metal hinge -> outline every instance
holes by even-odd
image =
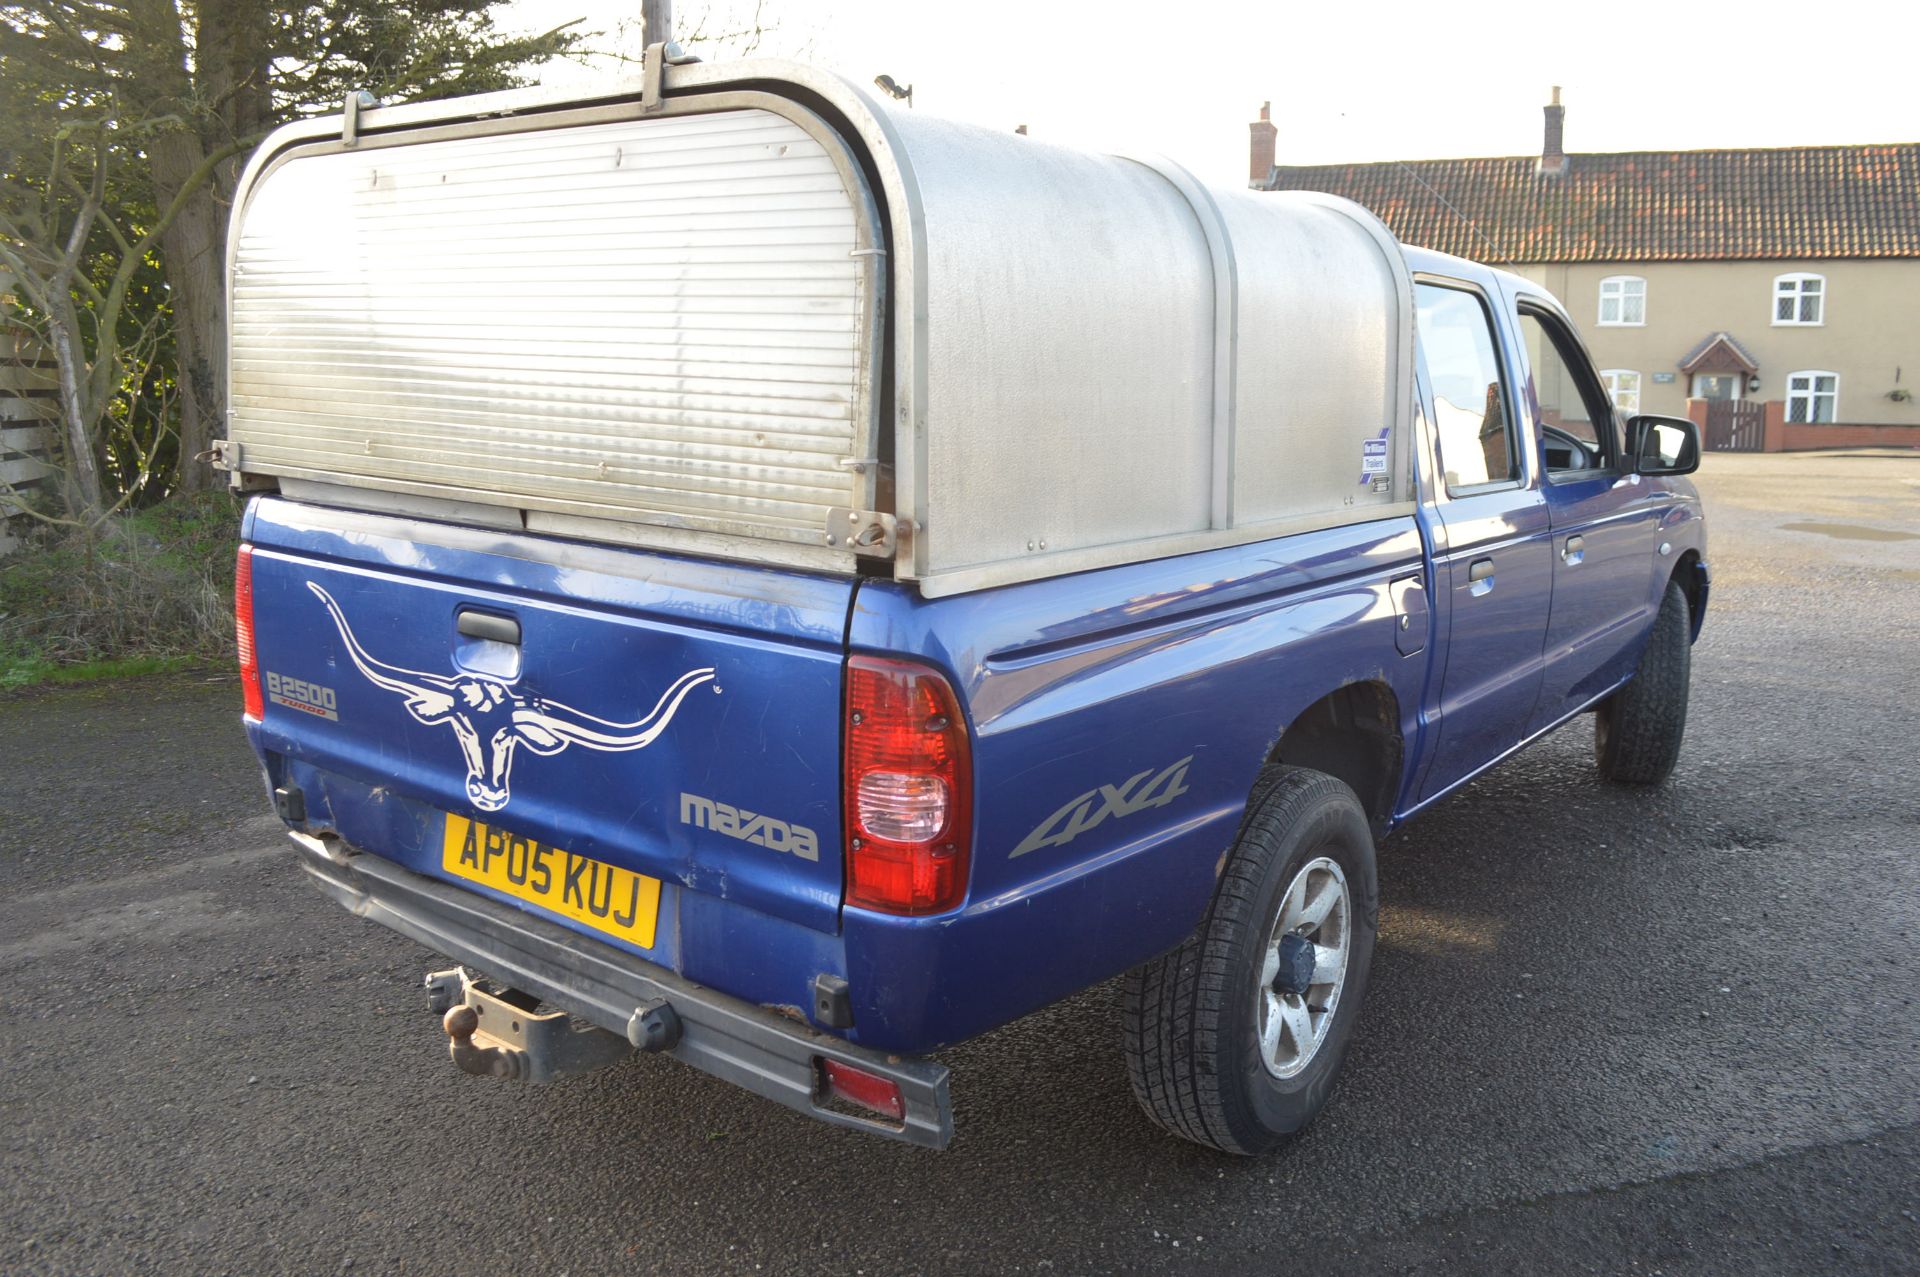
[[[358,144],[361,111],[379,106],[379,102],[371,92],[361,89],[346,93],[342,106],[343,120],[341,134],[342,145],[351,148]]]
[[[662,105],[662,87],[666,45],[654,44],[645,49],[643,56],[643,72],[641,110],[643,114],[650,114],[658,111]]]
[[[898,520],[893,515],[880,512],[834,507],[828,511],[825,538],[827,546],[851,548],[856,554],[874,557],[889,557],[894,554],[903,525],[910,527],[910,522]]]
[[[205,459],[214,469],[228,473],[230,487],[236,491],[254,491],[272,489],[278,484],[271,476],[243,473],[243,447],[239,442],[228,440],[214,440],[206,451],[195,459]]]
[[[677,66],[693,64],[701,61],[698,55],[688,52],[676,41],[657,43],[646,47],[643,56],[641,114],[651,114],[659,111],[663,104],[663,84],[664,68],[669,65]]]

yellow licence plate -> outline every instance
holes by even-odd
[[[661,881],[452,814],[446,814],[443,841],[443,868],[449,873],[493,889],[589,927],[648,949],[654,945]]]

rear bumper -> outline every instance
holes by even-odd
[[[412,872],[378,856],[357,852],[338,840],[293,833],[303,867],[343,906],[445,955],[622,1036],[637,1008],[665,998],[683,1026],[678,1043],[667,1052],[696,1068],[826,1122],[935,1148],[945,1148],[953,1133],[946,1067],[929,1061],[905,1059],[856,1046],[770,1011],[700,986],[540,918]],[[866,1118],[823,1105],[817,1072],[823,1059],[849,1064],[897,1083],[906,1109],[901,1123]]]

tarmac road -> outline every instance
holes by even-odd
[[[1383,924],[1370,998],[1344,1081],[1321,1121],[1275,1157],[1229,1160],[1160,1136],[1134,1108],[1120,1059],[1115,988],[1105,986],[950,1053],[959,1138],[939,1155],[820,1126],[659,1058],[541,1089],[457,1074],[416,984],[436,958],[330,904],[303,880],[264,809],[230,681],[154,680],[12,697],[0,712],[0,1270],[32,1272],[740,1272],[1079,1271],[1920,1272],[1920,456],[1711,456],[1704,471],[1716,588],[1695,665],[1687,750],[1676,778],[1654,793],[1613,789],[1595,779],[1587,722],[1575,723],[1399,832],[1381,848]]]

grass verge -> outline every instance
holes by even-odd
[[[59,665],[25,659],[0,669],[0,687],[9,689],[44,684],[64,685],[154,674],[179,672],[202,663],[194,656],[173,656],[132,657]]]
[[[0,690],[51,682],[79,682],[175,670],[199,663],[230,662],[233,642],[231,591],[234,554],[242,503],[222,491],[175,497],[154,507],[119,516],[87,535],[69,530],[42,531],[0,563]]]

